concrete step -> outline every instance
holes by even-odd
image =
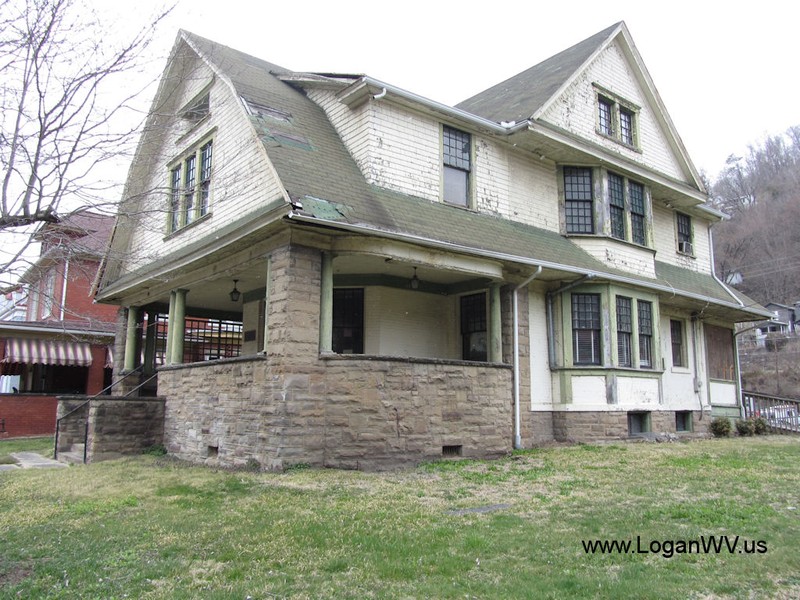
[[[60,451],[58,454],[58,461],[64,463],[83,464],[84,460],[84,455],[82,449],[80,452],[68,451]]]

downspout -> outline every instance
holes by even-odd
[[[558,295],[583,283],[588,280],[594,279],[597,275],[590,273],[581,278],[546,294],[546,302],[548,338],[548,363],[551,370],[555,368],[555,329],[553,315],[553,298]]]
[[[542,273],[542,267],[540,264],[535,272],[531,275],[522,283],[514,288],[512,296],[513,330],[513,391],[515,418],[514,427],[514,449],[522,449],[521,431],[520,400],[519,350],[518,311],[518,290],[525,288],[536,278]]]
[[[698,399],[700,410],[700,420],[703,421],[704,411],[704,407],[701,394],[700,393],[702,386],[699,376],[698,365],[699,365],[698,358],[697,329],[699,318],[697,314],[693,313],[690,320],[692,337],[693,355],[694,381],[693,383],[694,391]]]

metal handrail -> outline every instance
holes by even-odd
[[[113,387],[122,382],[131,375],[143,369],[143,364],[133,370],[125,374],[120,378],[112,383],[96,394],[92,396],[57,419],[54,440],[54,451],[53,456],[56,461],[58,458],[58,446],[61,421],[65,419],[83,408],[93,400],[109,392]],[[88,440],[88,424],[87,422],[84,440],[84,465],[86,462],[86,444]],[[153,379],[156,375],[153,376],[129,392],[126,397],[132,392],[137,390]]]

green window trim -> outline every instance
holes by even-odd
[[[167,234],[172,234],[186,227],[197,220],[209,214],[212,194],[213,154],[213,138],[206,137],[169,166],[169,199],[167,229]]]

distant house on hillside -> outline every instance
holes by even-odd
[[[454,455],[484,457],[551,440],[599,440],[657,433],[705,432],[712,415],[739,415],[733,325],[771,315],[714,277],[709,229],[724,216],[709,206],[700,176],[691,161],[624,23],[618,23],[453,108],[364,75],[291,71],[187,32],[179,33],[134,159],[97,298],[128,309],[124,370],[157,370],[159,395],[166,399],[164,438],[170,452],[182,458],[232,466],[252,459],[275,469],[297,463],[370,469]]]

